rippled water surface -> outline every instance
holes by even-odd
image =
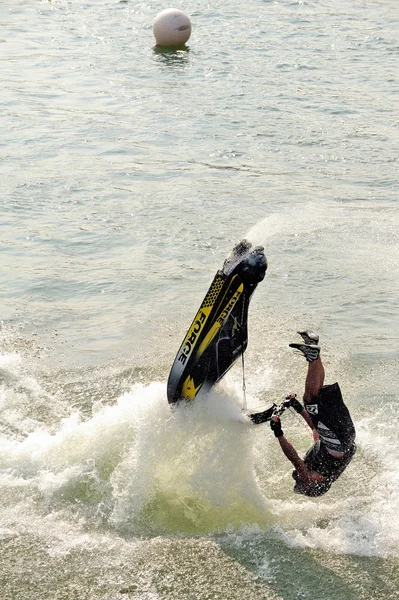
[[[190,16],[193,33],[185,49],[167,50],[154,47],[152,20],[166,6],[156,2],[3,0],[0,7],[1,158],[0,237],[0,578],[3,600],[240,599],[380,600],[399,598],[398,427],[399,290],[398,143],[397,118],[398,8],[397,1],[277,2],[263,1],[202,3],[189,0],[182,8]],[[166,402],[166,378],[183,336],[215,273],[234,244],[243,237],[264,245],[270,268],[251,301],[246,372],[248,404],[255,407],[302,390],[306,365],[287,348],[299,327],[311,326],[319,330],[328,380],[338,380],[357,427],[358,451],[353,463],[325,497],[313,500],[293,495],[290,470],[267,426],[251,427],[242,415],[242,375],[238,365],[209,397],[172,413]],[[284,431],[302,453],[310,443],[295,415],[284,415]]]

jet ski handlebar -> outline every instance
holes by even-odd
[[[291,399],[287,399],[279,404],[273,403],[271,407],[261,412],[253,413],[251,414],[247,413],[249,417],[254,424],[261,424],[269,421],[275,416],[279,416],[284,413],[286,409],[291,407]]]

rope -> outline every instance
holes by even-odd
[[[247,411],[246,389],[245,376],[245,370],[244,355],[244,351],[242,354],[242,365],[243,385],[243,411]]]

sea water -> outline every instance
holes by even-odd
[[[350,600],[399,598],[398,304],[399,284],[397,81],[397,2],[393,0],[319,2],[263,1],[203,3],[190,0],[180,7],[191,17],[193,32],[186,49],[155,49],[151,23],[165,5],[155,2],[3,0],[0,7],[1,114],[0,281],[0,600],[102,600],[275,599]],[[215,273],[235,243],[244,237],[264,246],[269,263],[267,275],[254,294],[249,311],[249,345],[244,359],[248,408],[266,407],[292,391],[302,395],[307,363],[288,348],[301,327],[319,331],[327,382],[339,382],[357,428],[358,453],[345,473],[323,498],[311,499],[292,494],[291,469],[267,425],[252,427],[243,414],[243,372],[239,363],[207,397],[171,411],[166,400],[166,380],[179,345]],[[283,415],[283,431],[303,455],[312,439],[297,414]]]

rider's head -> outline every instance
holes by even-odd
[[[331,486],[331,481],[327,480],[325,482],[311,481],[312,482],[306,481],[301,478],[296,470],[294,470],[291,476],[295,479],[295,484],[293,489],[294,493],[308,496],[315,497],[323,495],[328,491]]]

